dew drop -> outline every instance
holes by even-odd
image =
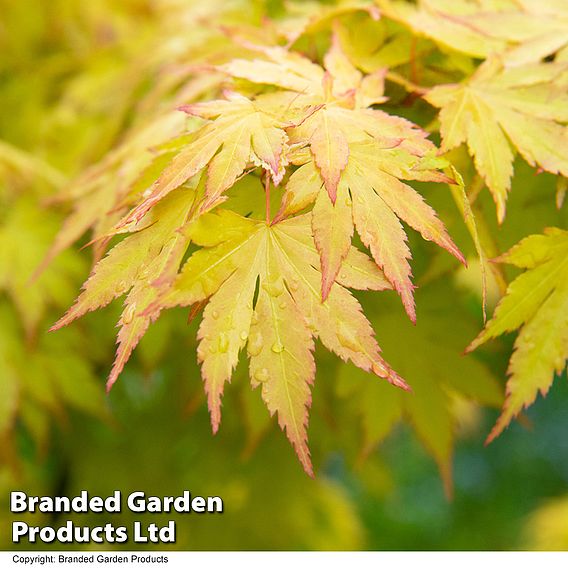
[[[289,283],[290,288],[293,292],[294,291],[298,290],[299,286],[299,282],[298,279],[294,278]]]
[[[317,327],[315,323],[312,318],[306,317],[305,319],[307,327],[312,331],[315,332],[317,332]]]
[[[282,281],[281,280],[273,283],[269,282],[263,283],[263,287],[271,297],[278,297],[283,293],[284,289]]]
[[[337,331],[337,337],[341,345],[345,348],[355,352],[361,352],[362,350],[360,345],[355,334],[351,333],[344,325],[340,325],[339,329]]]
[[[255,371],[254,376],[255,380],[261,383],[265,383],[269,380],[270,376],[269,372],[267,368],[262,368]]]
[[[128,289],[129,287],[127,281],[123,280],[122,280],[118,282],[118,283],[115,290],[117,295],[121,295],[125,293]]]
[[[243,342],[244,341],[248,338],[248,333],[246,331],[242,331],[240,334],[240,338]]]
[[[382,376],[385,374],[385,370],[375,363],[373,363],[371,369],[371,370],[374,374],[378,376]]]
[[[175,235],[168,238],[168,239],[162,248],[162,251],[167,248],[171,248],[172,247],[177,243],[179,237]]]
[[[263,339],[261,333],[255,333],[250,336],[248,341],[247,348],[249,355],[254,356],[259,355],[263,348]]]
[[[279,342],[275,342],[272,346],[271,350],[275,353],[280,353],[284,350],[284,346]]]
[[[219,312],[217,310],[213,310],[211,316],[212,314],[213,319],[218,319],[219,317]]]
[[[122,323],[126,325],[130,324],[133,321],[136,310],[136,304],[134,303],[127,307],[122,317]]]
[[[228,349],[229,343],[229,341],[226,333],[222,332],[221,332],[218,339],[218,349],[220,353],[226,353]]]

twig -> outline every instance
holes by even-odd
[[[386,79],[392,82],[402,86],[408,91],[414,93],[421,95],[425,94],[429,90],[416,84],[397,73],[389,70],[386,74]]]

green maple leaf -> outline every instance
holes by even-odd
[[[494,316],[467,349],[471,351],[483,343],[504,333],[520,329],[509,364],[508,373],[507,394],[502,413],[487,440],[496,438],[520,412],[534,402],[539,392],[543,395],[547,393],[556,374],[561,374],[565,367],[568,354],[568,231],[551,228],[545,230],[544,235],[530,235],[497,260],[527,269],[510,284],[504,297],[497,306]]]
[[[564,150],[568,142],[568,95],[566,91],[566,82],[568,75],[568,63],[535,64],[505,70],[497,59],[489,59],[479,67],[474,75],[461,84],[436,86],[425,95],[427,101],[441,109],[439,117],[443,151],[450,150],[465,142],[474,158],[476,167],[490,189],[497,207],[497,216],[500,221],[504,220],[506,201],[513,172],[514,148],[518,151],[529,164],[550,172],[568,176],[568,158]]]
[[[143,315],[148,306],[158,297],[160,286],[164,286],[176,273],[190,240],[186,229],[195,191],[185,188],[172,193],[158,205],[136,231],[112,248],[104,258],[96,264],[81,293],[73,305],[62,318],[51,327],[52,332],[66,325],[88,312],[104,307],[117,297],[127,294],[119,323],[118,346],[116,358],[107,383],[108,390],[112,387],[137,344],[148,328],[151,320]]]
[[[315,372],[313,339],[318,337],[325,346],[343,359],[377,375],[402,388],[407,388],[405,383],[382,358],[372,330],[357,301],[345,287],[380,290],[390,288],[389,283],[368,257],[354,248],[350,249],[337,282],[332,288],[326,302],[321,303],[318,253],[309,231],[311,220],[308,214],[271,225],[221,210],[201,218],[191,231],[193,240],[204,247],[191,256],[170,289],[162,295],[148,311],[148,317],[156,318],[161,309],[176,306],[191,306],[207,302],[198,334],[199,344],[198,351],[214,432],[219,427],[221,398],[225,383],[230,380],[241,350],[247,347],[250,378],[254,387],[261,386],[262,397],[272,415],[276,413],[306,472],[312,473],[307,440],[308,409],[311,402],[310,390]]]
[[[468,322],[466,314],[460,314],[460,318],[441,313],[434,308],[421,314],[418,324],[414,326],[398,313],[381,308],[373,320],[377,329],[380,340],[385,352],[412,385],[412,393],[400,393],[395,389],[385,389],[381,383],[368,381],[357,369],[340,368],[338,380],[338,393],[347,399],[346,405],[360,420],[363,432],[362,456],[366,457],[402,420],[408,422],[418,438],[437,463],[447,492],[451,494],[452,480],[451,464],[459,415],[454,405],[455,395],[480,404],[498,407],[502,402],[501,389],[496,379],[484,365],[475,359],[463,357],[460,352],[460,348],[475,327]],[[440,300],[439,291],[430,287],[428,298],[434,306]]]
[[[42,272],[55,257],[71,245],[89,229],[93,229],[93,238],[97,245],[94,253],[97,260],[104,251],[105,237],[125,212],[125,207],[137,199],[150,187],[186,139],[179,137],[184,125],[183,116],[178,113],[165,113],[130,134],[123,143],[109,153],[98,163],[88,168],[80,174],[63,190],[57,196],[57,201],[70,201],[73,206],[36,273]],[[174,135],[179,135],[174,140],[170,140]],[[156,165],[160,168],[156,172]]]

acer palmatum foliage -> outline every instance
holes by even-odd
[[[63,195],[72,199],[75,206],[46,258],[46,262],[92,227],[96,264],[77,301],[53,328],[57,328],[124,295],[116,358],[107,383],[110,389],[148,327],[166,307],[191,306],[190,318],[203,311],[197,349],[214,431],[219,427],[223,391],[239,360],[248,357],[250,380],[293,444],[307,473],[313,472],[307,442],[308,413],[315,374],[314,340],[361,369],[387,379],[381,400],[390,400],[378,419],[365,398],[362,414],[369,440],[379,441],[400,416],[405,416],[438,463],[448,487],[455,420],[449,391],[492,405],[499,399],[489,379],[480,390],[446,376],[434,385],[432,368],[421,365],[414,396],[405,394],[406,382],[383,360],[370,323],[350,289],[396,292],[411,322],[416,322],[415,290],[407,228],[466,262],[432,207],[422,198],[420,182],[448,184],[479,254],[483,310],[491,281],[505,293],[506,276],[494,256],[528,270],[511,283],[494,316],[470,348],[507,331],[521,328],[511,362],[507,401],[492,438],[565,368],[564,332],[567,307],[563,295],[563,232],[555,228],[521,242],[518,249],[530,252],[533,264],[518,264],[514,250],[502,256],[498,235],[475,202],[486,187],[494,200],[498,222],[505,221],[518,155],[536,170],[558,176],[557,207],[564,201],[568,168],[568,50],[565,31],[567,13],[563,3],[508,0],[477,2],[376,0],[380,9],[368,2],[309,6],[266,22],[266,28],[221,25],[226,37],[220,44],[216,26],[204,55],[187,56],[171,76],[170,52],[157,50],[153,62],[161,60],[164,80],[136,112],[150,111],[101,162],[83,172]],[[402,116],[410,107],[429,130],[440,130],[440,149],[430,140],[426,131]],[[448,257],[431,262],[429,278],[460,265]],[[550,338],[541,322],[554,320],[555,338]],[[429,338],[416,338],[418,349],[431,350]],[[395,86],[393,101],[385,95],[385,81]],[[468,181],[468,188],[449,161],[449,156]],[[172,89],[167,106],[155,104]],[[122,239],[103,255],[113,238]],[[472,361],[467,369],[480,371]]]
[[[384,72],[364,75],[350,63],[336,39],[325,57],[323,68],[300,54],[280,48],[258,48],[258,58],[235,60],[219,67],[219,71],[258,85],[247,95],[228,89],[221,100],[184,105],[179,110],[200,119],[193,129],[163,151],[169,160],[150,188],[140,192],[132,207],[107,235],[126,234],[94,268],[74,306],[51,328],[56,329],[120,296],[126,296],[119,330],[117,356],[107,384],[113,386],[135,346],[162,309],[179,305],[205,307],[198,335],[198,353],[214,431],[219,427],[221,399],[225,383],[230,380],[241,351],[246,347],[252,387],[260,387],[263,400],[291,441],[306,472],[312,473],[307,437],[308,411],[311,401],[310,388],[315,377],[314,338],[342,358],[406,390],[408,386],[382,358],[372,328],[348,288],[397,291],[412,322],[416,320],[409,246],[402,220],[428,240],[434,241],[463,262],[463,257],[435,213],[408,181],[456,182],[441,171],[448,163],[436,156],[437,150],[425,132],[411,122],[372,107],[384,100]],[[267,201],[262,219],[249,218],[232,210],[232,199],[227,193],[252,182]],[[275,216],[270,209],[271,195],[281,183],[285,188]],[[355,230],[371,253],[371,258],[350,244]],[[190,243],[199,247],[177,273]]]

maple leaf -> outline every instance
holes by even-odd
[[[148,193],[118,224],[118,228],[127,227],[138,221],[165,196],[207,167],[206,193],[200,208],[203,212],[222,202],[224,192],[234,184],[250,163],[263,168],[268,172],[276,185],[282,180],[286,163],[287,136],[282,128],[287,124],[275,114],[281,109],[273,104],[269,109],[261,107],[262,99],[254,101],[235,93],[226,93],[226,99],[204,103],[196,103],[179,107],[186,113],[209,121],[196,132],[189,143],[172,159]]]
[[[59,188],[65,184],[66,180],[62,173],[46,162],[38,157],[27,152],[0,139],[0,171],[3,175],[3,169],[14,170],[21,178],[38,179],[43,179],[54,187]]]
[[[467,349],[471,351],[483,343],[502,334],[521,328],[515,343],[508,370],[507,394],[502,413],[486,441],[491,441],[501,433],[515,416],[534,402],[539,392],[544,396],[548,392],[555,374],[559,374],[564,370],[568,353],[568,232],[554,227],[545,230],[543,235],[530,235],[496,260],[527,269],[510,284],[505,295],[496,308],[494,316]]]
[[[352,412],[362,424],[363,440],[360,457],[365,458],[386,438],[396,425],[402,421],[408,422],[425,449],[436,460],[447,493],[452,494],[452,456],[460,414],[454,405],[456,398],[498,408],[503,399],[499,383],[486,366],[476,359],[463,357],[460,353],[461,347],[475,328],[466,313],[448,315],[435,307],[449,295],[457,292],[443,283],[421,289],[421,305],[427,306],[417,325],[413,326],[394,309],[386,297],[370,316],[385,352],[412,385],[413,392],[407,395],[394,389],[385,388],[381,381],[366,381],[364,375],[357,369],[343,367],[338,370],[337,391],[351,412],[347,418],[351,421]],[[407,347],[403,350],[399,349],[402,342]]]
[[[301,36],[324,29],[331,23],[336,23],[341,18],[359,12],[364,12],[373,20],[380,20],[380,13],[376,6],[366,0],[339,0],[330,5],[323,5],[319,2],[305,1],[287,4],[287,12],[284,20],[278,22],[278,28],[288,40],[288,44],[292,45]]]
[[[406,24],[414,31],[430,38],[443,45],[476,57],[487,57],[490,53],[503,51],[509,45],[505,39],[498,37],[492,37],[468,26],[466,20],[467,16],[479,8],[479,4],[473,0],[450,1],[446,0],[421,0],[415,5],[405,1],[381,0],[376,0],[377,5],[388,17]]]
[[[52,267],[50,271],[44,273],[34,284],[30,286],[30,278],[34,268],[40,261],[58,228],[57,217],[46,217],[44,209],[38,206],[34,199],[29,195],[25,194],[13,201],[0,197],[4,213],[0,225],[0,257],[3,261],[0,265],[0,292],[5,292],[18,311],[28,339],[36,335],[40,322],[44,319],[50,305],[61,309],[73,296],[73,280],[81,275],[82,265],[79,257],[67,250]]]
[[[343,359],[377,375],[402,388],[409,388],[382,358],[371,327],[362,312],[358,302],[345,287],[380,290],[391,288],[388,282],[368,257],[353,247],[349,250],[341,272],[326,301],[321,303],[319,259],[310,231],[311,215],[303,215],[271,225],[222,210],[202,216],[191,230],[192,240],[203,247],[190,257],[171,287],[147,310],[146,317],[156,318],[161,309],[176,306],[191,306],[207,300],[198,334],[199,344],[198,351],[214,432],[219,427],[221,399],[225,383],[230,380],[241,350],[247,345],[250,378],[254,387],[261,386],[262,397],[272,415],[276,413],[306,472],[313,474],[307,442],[308,409],[311,403],[310,387],[315,376],[314,338],[319,338],[324,345]]]
[[[565,88],[568,64],[564,63],[535,64],[505,70],[497,59],[491,58],[481,65],[473,76],[460,84],[436,86],[425,95],[426,100],[440,109],[440,128],[443,141],[442,150],[447,151],[466,142],[470,152],[474,157],[476,168],[484,179],[494,198],[499,222],[504,219],[507,195],[510,188],[513,171],[514,147],[530,165],[539,167],[549,172],[568,176],[568,158],[564,150],[568,142],[568,95]]]
[[[564,0],[551,0],[543,3],[538,0],[519,0],[500,10],[485,10],[464,17],[464,24],[473,29],[477,29],[484,35],[492,37],[503,38],[512,43],[503,55],[504,60],[508,66],[537,62],[556,53],[568,45],[568,6]]]
[[[360,129],[365,117],[357,114],[357,109],[363,109],[376,102],[384,102],[383,74],[364,76],[349,61],[341,49],[338,38],[335,34],[332,45],[324,59],[325,69],[299,54],[280,48],[256,48],[267,58],[250,60],[237,59],[218,68],[232,76],[258,83],[275,85],[281,88],[297,92],[299,101],[304,99],[316,109],[298,125],[291,125],[287,130],[293,144],[309,146],[316,164],[321,172],[324,183],[333,202],[341,173],[347,165],[350,141],[360,140],[366,136]],[[389,143],[397,144],[401,142],[399,138],[390,138]],[[383,140],[393,133],[388,131],[379,138]],[[351,127],[351,120],[356,120],[358,128]],[[379,135],[375,129],[375,137]]]
[[[164,158],[172,159],[179,137],[170,142],[172,136],[181,134],[184,125],[183,116],[176,113],[168,113],[158,117],[129,135],[123,143],[109,153],[98,163],[86,169],[54,198],[58,202],[70,201],[73,205],[72,211],[65,220],[48,251],[35,273],[37,277],[56,256],[69,247],[89,229],[93,229],[93,236],[95,240],[107,234],[124,213],[124,209],[128,202],[125,197],[138,198],[147,188],[144,183],[153,183],[160,172],[155,172],[154,164],[158,164],[161,170],[165,167]],[[98,260],[104,249],[101,245],[95,251],[95,259]]]
[[[411,320],[416,318],[408,261],[410,253],[399,217],[421,232],[424,237],[444,247],[463,262],[463,257],[432,210],[413,189],[398,180],[409,179],[452,183],[451,179],[437,170],[443,163],[433,158],[435,146],[426,139],[427,134],[408,121],[367,106],[384,100],[383,85],[376,74],[364,76],[349,61],[341,49],[338,39],[336,35],[324,60],[325,70],[302,56],[279,48],[263,49],[266,60],[236,60],[220,68],[233,76],[259,83],[268,83],[296,91],[317,109],[299,124],[287,128],[289,139],[296,149],[290,156],[291,162],[302,165],[290,178],[277,221],[315,202],[313,213],[313,229],[316,245],[321,255],[322,299],[326,299],[349,249],[354,227],[371,251],[375,260],[400,295]],[[309,145],[309,155],[301,150]]]
[[[537,0],[494,0],[480,3],[476,0],[420,0],[416,6],[409,3],[389,0],[377,0],[377,4],[389,17],[403,22],[417,32],[425,35],[437,42],[458,51],[477,57],[485,58],[495,53],[501,54],[508,65],[518,65],[537,62],[556,53],[568,44],[568,8],[564,0],[555,0],[544,2]]]
[[[326,191],[322,191],[311,161],[300,167],[290,178],[283,200],[284,204],[279,216],[283,217],[303,208],[315,198],[316,202],[313,211],[313,231],[322,259],[322,286],[324,298],[335,276],[341,268],[341,262],[350,244],[350,239],[355,226],[365,246],[369,247],[373,257],[401,297],[409,317],[415,322],[415,310],[409,262],[410,251],[406,243],[406,234],[399,220],[404,221],[420,232],[425,239],[433,241],[448,250],[463,263],[463,257],[449,236],[432,208],[425,203],[421,196],[401,179],[427,179],[444,182],[448,177],[421,168],[420,160],[402,148],[381,148],[377,143],[359,143],[350,145],[349,164],[343,174],[338,190],[339,197],[333,207]],[[378,111],[370,111],[368,121],[384,122],[387,130],[392,117]]]
[[[63,422],[66,417],[66,405],[101,419],[108,419],[103,395],[94,370],[93,361],[84,355],[87,348],[85,336],[76,329],[62,335],[40,334],[32,347],[22,336],[17,314],[4,300],[0,305],[0,390],[1,394],[0,431],[5,446],[10,444],[10,438],[16,425],[24,428],[34,441],[40,451],[44,451],[49,441],[51,418]]]
[[[136,232],[129,235],[108,252],[106,256],[96,264],[81,293],[73,305],[61,319],[52,326],[51,331],[61,328],[88,312],[104,307],[117,297],[127,294],[119,324],[118,347],[114,364],[107,383],[107,390],[112,387],[137,344],[148,328],[151,319],[142,315],[150,304],[156,300],[160,288],[175,276],[190,239],[185,229],[195,194],[194,190],[182,188],[161,202],[150,217],[144,220]]]

